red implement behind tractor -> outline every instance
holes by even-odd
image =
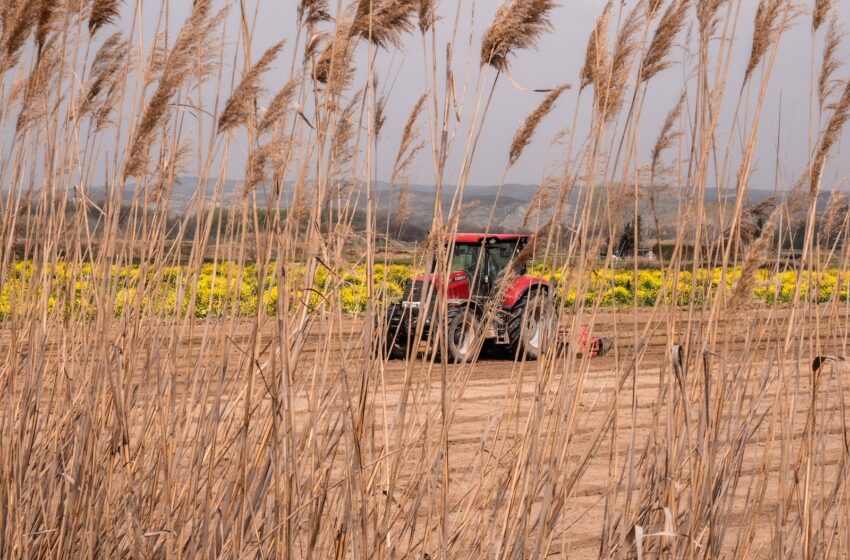
[[[416,340],[443,340],[434,329],[434,324],[447,328],[443,350],[449,361],[459,363],[475,359],[482,347],[506,348],[514,356],[531,360],[537,359],[550,344],[556,343],[563,333],[557,327],[557,318],[548,283],[545,279],[528,274],[524,265],[517,258],[529,241],[528,236],[515,234],[459,234],[446,242],[452,251],[447,275],[437,274],[422,275],[408,282],[403,297],[391,303],[386,315],[387,337],[386,352],[391,357],[403,357],[412,351]],[[599,339],[590,339],[584,331],[579,346],[586,346],[592,355],[603,353],[606,347]],[[444,296],[447,304],[444,313],[431,313],[435,306],[425,303],[438,301],[437,294]]]

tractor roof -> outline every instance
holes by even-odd
[[[477,244],[486,239],[494,239],[500,241],[516,241],[528,239],[529,236],[524,234],[497,234],[475,233],[457,233],[454,238],[455,243],[473,243]],[[448,241],[451,238],[447,238]]]

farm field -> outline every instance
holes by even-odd
[[[0,0],[0,558],[428,560],[590,558],[715,560],[850,558],[850,160],[842,154],[850,137],[850,2],[831,0],[296,0],[288,3],[253,0]]]
[[[813,531],[826,557],[850,544],[837,503],[850,499],[842,474],[847,468],[844,404],[850,384],[847,372],[825,367],[813,388],[811,363],[790,358],[796,355],[842,354],[846,346],[848,311],[820,305],[803,316],[790,317],[790,310],[762,311],[738,322],[724,321],[714,330],[725,353],[708,357],[709,375],[698,349],[705,320],[657,316],[650,312],[603,312],[596,315],[593,333],[616,337],[615,349],[605,357],[573,359],[562,352],[550,373],[541,377],[538,363],[485,356],[475,365],[443,365],[422,360],[367,363],[362,358],[362,322],[350,318],[333,330],[314,324],[289,358],[299,363],[286,391],[292,443],[298,455],[287,474],[268,472],[275,403],[270,369],[281,357],[266,349],[277,336],[275,323],[267,320],[257,332],[244,320],[113,330],[106,341],[108,358],[85,343],[91,329],[57,327],[46,333],[1,331],[4,397],[20,403],[19,413],[34,405],[46,424],[32,433],[31,450],[55,449],[61,459],[47,452],[22,476],[11,514],[51,526],[50,505],[63,493],[100,491],[105,518],[101,545],[151,554],[176,552],[182,541],[220,554],[215,538],[205,543],[198,525],[214,530],[240,493],[233,480],[246,485],[242,499],[255,500],[262,488],[268,493],[250,508],[259,527],[273,526],[272,496],[283,479],[299,500],[286,527],[294,557],[310,557],[311,526],[335,523],[334,507],[352,500],[352,486],[363,485],[349,507],[362,509],[364,526],[322,534],[313,545],[314,555],[327,556],[340,544],[340,535],[367,550],[440,552],[442,526],[434,525],[433,512],[446,507],[446,532],[464,537],[449,543],[450,556],[496,555],[500,532],[522,531],[529,555],[545,521],[538,518],[541,500],[560,499],[561,517],[545,539],[549,556],[585,557],[615,550],[624,530],[618,516],[630,506],[642,525],[646,548],[679,557],[693,546],[711,546],[718,553],[742,552],[758,558],[784,546],[791,557],[803,531]],[[710,476],[718,510],[697,533],[688,507],[697,492],[705,491],[703,476]],[[77,431],[86,414],[77,404],[96,395],[109,401],[99,427],[81,441]],[[264,535],[245,534],[231,543],[250,557],[264,549]],[[671,342],[690,344],[678,378],[670,358]],[[29,527],[23,550],[38,551],[45,542],[38,524]],[[73,471],[80,445],[96,453],[83,472]],[[24,375],[37,359],[46,374],[35,384]],[[44,494],[38,488],[56,475],[70,483]],[[812,507],[816,526],[801,527],[801,508]],[[441,390],[449,394],[448,422],[442,422]],[[709,427],[716,432],[708,450],[700,433]],[[117,366],[112,372],[92,367],[104,358]],[[713,403],[704,419],[706,378]],[[799,460],[807,445],[815,450],[809,463]],[[6,408],[0,426],[18,421]],[[177,480],[193,480],[191,491],[174,485]],[[794,324],[789,341],[774,337]],[[141,529],[147,537],[134,544],[131,535]],[[254,346],[256,369],[246,359]],[[799,501],[807,487],[811,504]]]

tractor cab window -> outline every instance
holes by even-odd
[[[470,274],[473,273],[478,263],[479,253],[479,248],[477,245],[465,244],[455,244],[451,262],[451,272],[457,272],[464,271]]]
[[[491,273],[494,277],[503,271],[507,267],[510,262],[518,253],[520,249],[519,245],[515,242],[499,243],[488,245],[487,249],[491,268]]]

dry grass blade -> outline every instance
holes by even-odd
[[[665,11],[656,30],[652,41],[645,57],[641,74],[643,81],[648,81],[660,72],[669,66],[668,56],[675,38],[683,27],[688,8],[691,0],[679,0],[671,3]]]
[[[120,14],[120,7],[123,0],[93,0],[88,25],[90,34],[94,35],[100,28],[113,22]]]
[[[584,89],[587,85],[598,84],[600,76],[603,76],[608,64],[607,60],[608,46],[608,30],[611,7],[611,3],[608,2],[600,15],[597,19],[589,37],[585,53],[585,60],[580,77],[581,83],[580,88]]]
[[[257,129],[262,133],[270,131],[274,126],[282,121],[291,102],[300,81],[298,78],[291,78],[278,92],[274,97],[267,108]]]
[[[812,16],[812,29],[816,32],[825,20],[827,15],[832,8],[834,0],[815,0]]]
[[[755,16],[753,28],[754,29],[750,55],[745,72],[744,84],[748,81],[756,67],[759,65],[768,49],[774,40],[776,35],[776,26],[783,0],[760,0]]]
[[[526,147],[531,140],[538,125],[553,109],[556,101],[563,92],[571,86],[565,84],[557,87],[550,91],[537,107],[530,113],[515,134],[512,141],[509,152],[509,166],[513,166],[519,158]]]
[[[219,133],[224,133],[238,126],[246,124],[253,114],[257,96],[262,92],[261,77],[270,69],[271,65],[284,46],[284,40],[266,50],[257,62],[248,70],[238,86],[231,95],[227,102],[218,122]]]
[[[836,16],[834,16],[830,21],[824,41],[823,53],[820,71],[818,79],[818,98],[821,111],[827,104],[828,100],[836,90],[836,81],[833,80],[833,76],[837,69],[841,66],[841,62],[837,57],[837,52],[844,35],[844,34]]]
[[[482,66],[489,65],[500,71],[507,71],[509,66],[508,59],[515,51],[535,47],[540,37],[547,31],[553,28],[548,14],[558,5],[552,0],[509,0],[498,8],[492,21],[484,33],[482,38],[480,62]]]

